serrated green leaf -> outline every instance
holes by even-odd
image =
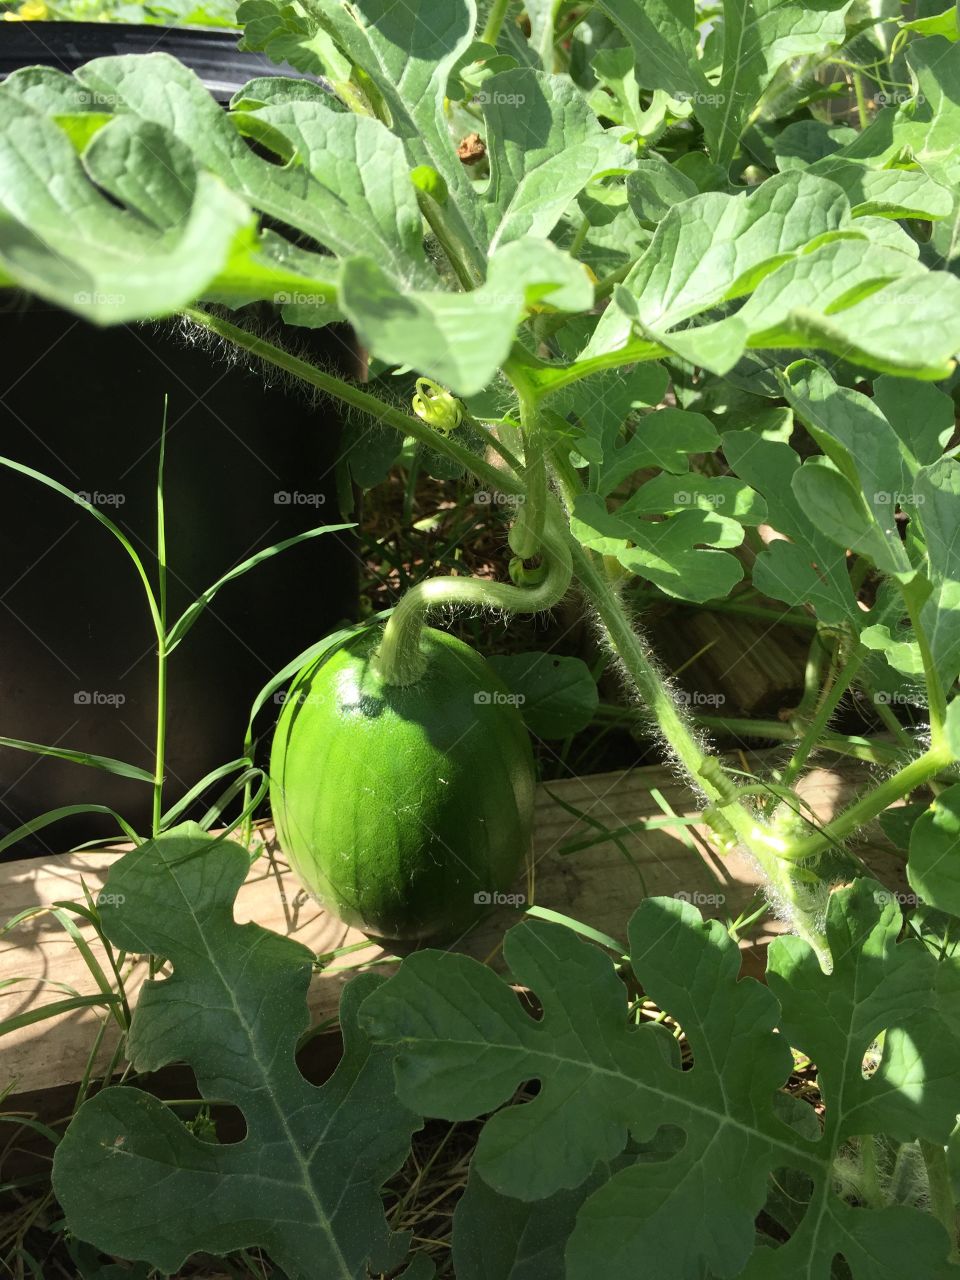
[[[876,379],[873,385],[874,401],[913,457],[921,466],[936,462],[953,434],[955,423],[955,408],[951,397],[938,387],[911,379],[883,376]]]
[[[895,509],[900,500],[907,501],[911,490],[912,457],[904,451],[902,442],[874,402],[860,392],[838,385],[827,370],[811,361],[799,361],[789,366],[779,377],[785,397],[825,454],[865,500],[875,524],[888,545],[887,565],[898,565],[901,572],[909,572],[910,566],[895,520]]]
[[[815,1233],[807,1224],[818,1214],[819,1206],[815,1201],[808,1206],[802,1229],[784,1247],[760,1251],[742,1276],[742,1280],[794,1280],[799,1275],[808,1274],[812,1280],[832,1280],[831,1260],[827,1251],[834,1249],[841,1253],[854,1280],[899,1280],[906,1273],[927,1274],[934,1280],[951,1280],[954,1268],[948,1266],[944,1249],[946,1234],[934,1218],[911,1208],[892,1206],[877,1210],[862,1208],[851,1209],[837,1202],[837,1208],[823,1215],[814,1245],[809,1238]]]
[[[918,243],[901,224],[886,218],[865,215],[857,218],[855,228],[858,233],[868,236],[872,243],[894,249],[915,260],[920,260],[920,247]]]
[[[600,1177],[589,1180],[573,1191],[561,1191],[545,1199],[530,1201],[513,1199],[491,1190],[472,1167],[466,1188],[456,1207],[453,1225],[453,1259],[457,1280],[553,1280],[564,1275],[564,1250],[576,1220],[576,1213]]]
[[[83,151],[82,164],[92,181],[121,205],[134,211],[159,230],[164,232],[187,218],[195,196],[198,176],[197,167],[189,148],[160,126],[130,117],[112,118],[110,124],[97,132]],[[152,173],[153,161],[161,167],[165,181],[157,184]]]
[[[193,301],[220,272],[237,246],[253,242],[252,210],[211,175],[184,172],[181,152],[154,191],[155,209],[177,210],[176,221],[161,226],[123,211],[91,184],[68,138],[54,122],[22,107],[0,92],[0,262],[15,282],[44,298],[101,324],[168,314]],[[126,185],[122,155],[151,140],[123,127],[111,136],[112,124],[96,135],[89,146],[119,187]],[[144,184],[137,183],[137,191],[145,198]]]
[[[365,420],[344,423],[340,446],[341,457],[348,463],[353,481],[363,490],[368,490],[386,479],[403,448],[403,436],[390,427],[373,427]]]
[[[231,120],[239,128],[252,119],[265,126],[288,147],[294,166],[309,175],[307,200],[315,207],[317,216],[322,217],[325,230],[317,239],[342,257],[353,252],[376,254],[378,262],[393,278],[414,288],[436,280],[423,252],[423,228],[408,165],[400,141],[378,121],[348,113],[331,113],[324,105],[296,100],[265,107],[249,117],[233,113]]]
[[[869,274],[877,270],[882,281],[886,268],[875,261],[881,251],[877,244],[866,249],[854,275],[846,282],[852,291],[836,296],[824,277],[807,276],[790,312],[771,329],[751,333],[749,345],[755,348],[812,348],[826,350],[851,363],[857,362],[883,373],[938,380],[951,374],[960,344],[960,282],[942,272],[915,273],[888,259],[893,276],[875,288]],[[828,264],[831,287],[842,256],[838,251]]]
[[[633,52],[628,46],[620,46],[596,50],[591,59],[592,70],[602,88],[598,88],[590,94],[588,100],[598,116],[603,116],[619,124],[629,126],[642,136],[658,114],[654,103],[645,111],[640,100],[640,89],[636,78]]]
[[[600,493],[610,493],[621,483],[640,469],[654,467],[676,475],[687,475],[690,455],[711,453],[719,443],[719,435],[711,422],[704,415],[666,405],[652,413],[642,415],[635,423],[631,435],[613,448],[605,447],[595,486]]]
[[[639,220],[658,224],[675,205],[692,198],[698,194],[696,185],[674,166],[661,157],[638,159],[634,171],[627,176],[626,184],[630,206]]]
[[[0,97],[17,99],[32,110],[44,116],[57,116],[74,117],[83,113],[99,114],[113,107],[112,101],[98,97],[78,83],[72,76],[51,67],[31,66],[18,69],[5,78],[0,89]]]
[[[167,54],[95,59],[77,70],[76,78],[88,90],[116,103],[115,111],[128,112],[172,131],[192,152],[198,165],[214,173],[258,210],[304,232],[339,256],[357,253],[373,255],[385,272],[409,287],[425,287],[436,280],[422,249],[422,226],[403,145],[382,123],[367,116],[333,112],[316,101],[286,101],[236,119],[222,110],[194,73]],[[282,138],[296,162],[281,167],[256,154],[245,142],[236,124],[255,119],[268,137]]]
[[[783,173],[790,169],[805,169],[840,150],[845,142],[855,139],[856,131],[846,126],[832,126],[822,121],[807,118],[792,122],[780,131],[771,143],[778,170]]]
[[[846,38],[845,16],[851,5],[845,0],[831,0],[813,9],[783,0],[766,3],[753,0],[726,0],[723,5],[722,50],[722,69],[718,85],[722,105],[722,134],[718,149],[731,156],[751,112],[780,66],[807,55],[822,56],[824,49],[843,44]]]
[[[960,673],[960,464],[954,459],[945,458],[919,470],[913,482],[913,504],[910,509],[922,528],[928,562],[926,574],[932,589],[921,610],[920,623],[927,637],[943,688],[949,692]]]
[[[229,104],[231,111],[251,112],[266,107],[296,101],[308,101],[320,103],[330,110],[344,110],[343,104],[333,95],[329,83],[318,83],[309,79],[288,77],[281,74],[257,77],[251,80],[233,95]]]
[[[340,277],[339,304],[373,354],[388,363],[413,366],[463,396],[479,392],[488,384],[511,351],[516,327],[528,306],[548,305],[559,310],[582,311],[590,308],[594,290],[584,267],[547,241],[517,240],[498,251],[491,259],[486,282],[471,292],[400,290],[372,259],[355,257],[344,263]]]
[[[572,1191],[562,1191],[544,1199],[529,1201],[508,1198],[489,1188],[472,1166],[464,1194],[456,1205],[453,1227],[453,1257],[457,1280],[554,1280],[566,1274],[563,1255],[576,1222],[576,1214],[588,1196],[607,1179],[614,1168],[627,1167],[638,1161],[668,1160],[682,1143],[682,1135],[676,1127],[664,1126],[650,1143],[629,1142],[626,1153],[609,1165],[601,1165],[586,1181]]]
[[[669,514],[689,509],[711,512],[730,519],[742,525],[755,525],[766,521],[768,517],[767,506],[762,497],[743,481],[729,476],[713,477],[697,473],[680,476],[661,474],[645,482],[618,511],[619,516],[646,514]]]
[[[784,405],[773,408],[765,408],[737,410],[736,415],[739,430],[747,430],[766,440],[782,443],[789,445],[794,429],[794,416],[792,410]]]
[[[635,81],[639,88],[657,90],[672,98],[704,96],[697,113],[715,142],[720,135],[719,114],[711,98],[712,87],[699,63],[693,0],[650,0],[641,6],[626,0],[600,0],[599,7],[625,35],[633,52]]]
[[[633,165],[635,150],[621,141],[619,130],[604,130],[575,85],[560,76],[547,76],[519,67],[484,80],[481,97],[491,175],[484,205],[490,252],[522,237],[543,237],[550,233],[576,195],[591,180],[605,174],[624,173]]]
[[[650,241],[652,234],[651,230],[638,221],[629,206],[625,185],[618,183],[594,184],[583,190],[577,198],[578,211],[589,225],[578,257],[600,278],[627,270],[643,253]],[[577,339],[565,354],[575,355],[586,342],[587,332],[577,334]],[[568,211],[567,219],[572,222],[572,211]],[[597,323],[593,317],[590,329]]]
[[[898,24],[901,30],[912,31],[922,35],[941,35],[951,41],[956,41],[960,36],[958,32],[958,11],[955,4],[938,13],[909,21],[901,20]]]
[[[892,218],[942,219],[950,215],[953,205],[951,192],[921,171],[904,169],[876,170],[847,161],[830,159],[813,166],[811,171],[819,173],[841,186],[850,201],[854,216],[869,215]]]
[[[960,120],[960,44],[938,35],[913,42],[906,49],[905,56],[911,72],[914,97],[897,105],[887,105],[868,127],[838,155],[878,168],[894,163],[904,154],[921,164],[934,179],[953,189],[960,180],[960,157],[955,143]]]
[[[880,218],[853,219],[847,199],[836,184],[809,172],[791,171],[764,182],[751,194],[708,193],[677,205],[662,219],[644,256],[618,289],[582,354],[587,357],[625,345],[632,331],[673,351],[683,359],[725,375],[749,348],[821,348],[881,371],[936,379],[947,375],[960,342],[960,284],[946,273],[925,271],[898,226],[889,237]],[[752,294],[737,311],[722,320],[692,328],[677,327],[713,308]]]
[[[73,90],[81,100],[110,103],[121,114],[93,136],[82,161],[96,187],[84,182],[78,170],[70,192],[70,209],[44,209],[36,174],[21,184],[18,224],[3,228],[21,265],[12,275],[32,289],[100,322],[162,314],[172,309],[167,296],[178,283],[178,263],[163,251],[184,235],[185,210],[200,202],[197,193],[215,194],[215,234],[199,229],[182,252],[194,283],[179,289],[175,300],[182,306],[203,297],[233,306],[265,297],[284,307],[288,322],[318,325],[337,318],[331,259],[295,246],[272,230],[255,237],[253,211],[203,171],[210,169],[254,206],[344,253],[362,245],[401,280],[428,285],[437,280],[423,253],[421,222],[401,143],[376,120],[332,112],[314,100],[280,101],[254,114],[261,141],[269,141],[291,162],[283,169],[253,153],[234,126],[255,118],[239,114],[233,123],[190,71],[168,56],[100,59],[80,69]],[[50,170],[66,166],[64,134],[39,116],[35,128],[45,128],[56,151]],[[72,287],[77,274],[94,268],[100,273],[92,288]],[[103,202],[100,189],[108,191],[125,209]],[[156,247],[149,239],[150,226],[159,228]],[[92,243],[77,246],[79,228]],[[226,235],[238,221],[243,233]],[[223,209],[238,210],[229,219]]]
[[[298,247],[271,230],[262,230],[254,243],[234,247],[223,270],[204,292],[204,300],[235,307],[265,299],[280,307],[282,316],[288,323],[318,327],[343,317],[336,305],[337,262],[335,258]]]
[[[724,4],[718,51],[720,66],[716,82],[707,77],[705,64],[698,57],[695,7],[684,0],[663,0],[638,6],[626,0],[601,0],[601,6],[631,41],[637,64],[637,77],[642,87],[662,90],[674,98],[688,100],[702,125],[710,152],[719,165],[727,167],[734,155],[741,135],[760,96],[782,64],[807,54],[821,54],[825,46],[842,44],[845,38],[845,16],[850,0],[830,0],[815,10],[782,1],[757,5],[749,0],[729,0]]]
[[[574,386],[569,394],[569,408],[576,417],[582,434],[576,441],[580,455],[591,463],[589,488],[604,495],[609,494],[642,467],[658,467],[671,472],[686,472],[689,468],[689,453],[712,451],[718,441],[717,433],[705,417],[669,407],[632,419],[632,425],[625,426],[633,410],[657,404],[665,395],[669,377],[663,366],[641,363],[631,370],[606,370]]]
[[[515,979],[535,990],[543,1006],[543,1018],[534,1023],[499,977],[464,957],[425,951],[405,962],[398,976],[364,1007],[362,1017],[378,1039],[404,1039],[396,1073],[401,1096],[429,1098],[430,1108],[450,1118],[483,1113],[511,1096],[513,1079],[540,1079],[542,1088],[531,1104],[499,1111],[483,1129],[475,1158],[478,1170],[492,1188],[522,1200],[534,1199],[583,1182],[597,1160],[610,1160],[624,1149],[628,1128],[639,1141],[650,1139],[663,1123],[689,1124],[698,1104],[731,1117],[738,1104],[731,1096],[724,1104],[708,1071],[701,1080],[679,1070],[659,1027],[630,1028],[626,1018],[626,994],[608,958],[561,926],[533,920],[508,932],[503,951]],[[734,1049],[736,1026],[756,1027],[754,1066],[773,1092],[789,1067],[784,1045],[772,1034],[775,1004],[757,983],[736,984],[736,950],[721,943],[722,925],[702,925],[697,911],[674,899],[649,899],[636,914],[631,934],[634,958],[644,979],[670,986],[690,979],[692,961],[703,966],[696,985],[715,997],[706,1007],[709,1029],[718,1032],[717,1054]],[[429,1027],[434,1005],[429,986],[441,981],[448,1011],[443,1023]],[[484,1068],[476,1080],[477,1050],[485,1043]],[[665,957],[671,956],[672,979],[662,971]],[[678,1017],[690,1011],[691,999],[684,999]],[[509,1157],[519,1149],[527,1153],[521,1161]]]
[[[530,732],[540,738],[564,738],[583,729],[591,722],[598,704],[597,686],[589,668],[581,659],[548,653],[523,653],[508,655],[494,655],[488,660],[509,689],[519,700],[517,705]]]
[[[925,903],[956,916],[960,916],[960,784],[954,784],[938,794],[913,825],[910,835],[907,874],[911,887]]]
[[[678,513],[658,522],[644,519],[623,508],[611,513],[600,495],[587,493],[577,496],[571,521],[571,532],[586,546],[606,555],[613,555],[628,570],[649,580],[671,597],[701,602],[724,597],[743,576],[743,567],[739,560],[720,549],[738,546],[743,541],[743,527],[735,520],[729,519],[711,510],[681,509],[687,504],[677,501]]]
[[[811,948],[796,937],[779,938],[771,946],[767,980],[782,1005],[782,1026],[792,1045],[808,1054],[818,1066],[818,1077],[827,1107],[837,1108],[823,1135],[828,1144],[860,1133],[883,1132],[904,1141],[919,1137],[944,1142],[956,1118],[956,1086],[944,1057],[945,1046],[936,1044],[938,1006],[933,978],[937,964],[925,949],[908,940],[898,945],[902,917],[895,895],[874,881],[864,879],[831,897],[825,929],[834,971],[825,975]],[[878,1071],[866,1079],[861,1069],[865,1054],[882,1030],[886,1032],[884,1052]],[[916,1088],[920,1071],[927,1073],[922,1099]]]
[[[767,981],[782,1005],[781,1026],[790,1043],[814,1059],[826,1111],[821,1149],[835,1153],[848,1136],[882,1132],[906,1141],[919,1137],[944,1143],[956,1119],[956,1086],[949,1063],[954,1044],[940,1011],[934,958],[918,942],[897,943],[902,918],[894,895],[872,880],[861,880],[830,897],[826,929],[833,962],[832,974],[825,974],[811,948],[797,938],[779,938],[770,947]],[[800,1227],[763,1267],[759,1255],[744,1274],[750,1280],[769,1277],[779,1280],[802,1273],[827,1278],[832,1254],[842,1253],[856,1280],[890,1280],[912,1268],[940,1275],[946,1236],[933,1219],[901,1208],[856,1209],[832,1195],[829,1181],[819,1181]],[[885,1033],[882,1057],[877,1070],[866,1079],[862,1069],[865,1054],[881,1032]],[[809,1269],[812,1258],[820,1260],[818,1270]]]
[[[357,1023],[357,1006],[379,983],[367,974],[345,988],[340,1015],[345,1038],[344,1057],[332,1078],[319,1089],[305,1081],[295,1062],[296,1041],[308,1024],[306,999],[313,954],[294,940],[233,920],[234,899],[249,869],[249,855],[238,845],[212,839],[192,823],[127,853],[110,870],[101,920],[108,939],[125,952],[162,954],[173,962],[173,976],[144,984],[131,1026],[127,1052],[137,1071],[151,1071],[176,1060],[193,1066],[202,1096],[231,1100],[243,1113],[247,1131],[243,1142],[223,1146],[196,1138],[159,1099],[134,1087],[109,1087],[83,1104],[57,1148],[53,1183],[72,1233],[109,1253],[148,1262],[168,1273],[177,1272],[189,1254],[261,1245],[291,1279],[321,1276],[357,1280],[373,1268],[391,1270],[402,1261],[406,1238],[389,1232],[378,1193],[383,1182],[402,1162],[419,1119],[394,1099],[390,1081],[392,1053],[370,1045]]]
[[[906,675],[923,675],[923,664],[919,646],[915,641],[898,639],[891,635],[889,627],[881,623],[864,628],[860,635],[861,642],[869,649],[879,651],[884,653],[892,668]]]
[[[920,803],[907,803],[890,808],[880,815],[878,821],[885,835],[895,847],[905,853],[908,851],[911,831],[918,818],[926,811],[927,805]]]
[[[828,538],[793,490],[792,481],[801,464],[798,456],[788,444],[758,439],[751,431],[726,432],[721,440],[724,454],[733,471],[764,496],[778,532],[790,537],[791,541],[776,540],[766,546],[757,559],[753,574],[754,586],[766,595],[793,605],[812,604],[819,618],[828,623],[852,622],[859,625],[862,620],[850,583],[843,550]]]
[[[621,1170],[588,1200],[581,1213],[567,1253],[569,1280],[585,1280],[591,1273],[591,1257],[604,1256],[610,1277],[625,1280],[642,1269],[666,1279],[702,1272],[736,1276],[753,1248],[753,1219],[765,1194],[765,1178],[757,1176],[772,1153],[762,1133],[780,1130],[774,1115],[773,1094],[785,1062],[779,1037],[771,1034],[777,1012],[764,988],[748,980],[736,983],[739,963],[719,922],[701,922],[697,911],[674,899],[649,899],[634,913],[629,929],[632,964],[646,994],[662,1008],[675,1011],[693,1053],[694,1064],[683,1099],[662,1099],[658,1123],[675,1122],[686,1132],[683,1147],[670,1161]],[[649,1081],[652,1091],[665,1091],[664,1076]],[[720,1112],[722,1119],[699,1123],[701,1117]]]
[[[627,309],[648,336],[665,343],[683,357],[721,374],[728,372],[746,349],[822,349],[881,372],[938,380],[950,374],[960,342],[960,281],[943,272],[930,272],[898,249],[864,241],[853,233],[833,238],[783,265],[766,277],[736,313],[717,322],[668,334],[644,323],[635,301]]]
[[[865,556],[881,571],[911,577],[914,572],[901,545],[899,552],[895,549],[875,522],[870,508],[860,491],[824,459],[815,457],[804,464],[794,474],[792,485],[795,496],[823,532],[841,548],[854,550]]]
[[[750,293],[765,276],[819,237],[851,225],[849,204],[841,190],[826,180],[802,173],[788,173],[769,179],[750,194],[729,195],[711,191],[675,205],[661,221],[644,256],[624,281],[623,289],[633,300],[633,312],[645,327],[660,333],[717,305]],[[616,349],[628,339],[631,330],[630,317],[608,307],[583,355]]]
[[[246,47],[267,47],[274,57],[288,57],[291,45],[300,52],[299,66],[310,60],[313,37],[332,37],[343,54],[364,72],[385,107],[392,131],[403,145],[409,169],[427,164],[443,176],[450,194],[447,212],[453,233],[478,280],[482,276],[486,231],[482,204],[476,199],[469,174],[458,158],[443,109],[449,76],[474,42],[476,10],[473,0],[417,0],[400,8],[389,0],[355,0],[348,8],[333,0],[313,0],[301,16],[289,13],[284,3],[245,7],[241,19],[255,18],[256,26],[246,28]],[[315,54],[312,65],[302,69],[318,70]]]

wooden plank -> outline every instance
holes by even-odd
[[[783,607],[771,601],[768,620],[676,605],[651,625],[651,637],[656,651],[668,656],[671,669],[677,671],[677,684],[689,699],[691,710],[705,714],[752,718],[773,717],[796,704],[802,693],[805,667],[812,634],[776,623]]]
[[[597,835],[595,823],[612,832],[662,815],[654,791],[681,817],[695,812],[690,789],[666,768],[654,767],[551,782],[539,788],[534,849],[526,884],[515,886],[530,901],[575,918],[618,939],[625,939],[627,921],[644,894],[688,894],[706,914],[733,917],[751,901],[758,882],[752,861],[737,854],[721,858],[707,848],[703,828],[671,826],[626,833],[618,844],[600,835],[596,844],[566,853],[565,849]],[[115,1022],[100,1009],[82,1009],[23,1027],[0,1038],[0,1087],[13,1080],[15,1091],[45,1089],[82,1078],[99,1023],[106,1017],[109,1024],[94,1065],[101,1071],[109,1060],[119,1032]],[[93,993],[97,986],[72,940],[53,916],[44,912],[30,917],[0,938],[0,1018],[7,1018],[65,996],[44,981],[65,983],[84,993]],[[299,940],[319,955],[367,940],[326,913],[298,887],[276,846],[268,841],[266,855],[255,862],[238,898],[235,916],[241,923],[250,920]],[[110,866],[123,850],[65,854],[53,859],[8,862],[0,867],[0,909],[4,920],[34,906],[82,899],[81,877],[95,895],[102,887]],[[336,1015],[341,987],[363,962],[392,962],[397,956],[367,942],[366,947],[332,964],[315,978],[309,996],[314,1022]],[[822,820],[848,801],[862,770],[846,765],[838,771],[816,770],[805,783],[805,795]],[[497,909],[455,948],[496,965],[503,931],[519,917],[516,909]],[[745,971],[762,973],[762,947],[782,926],[768,917],[745,951]],[[146,960],[133,956],[123,974],[128,992],[134,996],[145,976]],[[84,923],[81,931],[102,964],[106,958],[91,928]],[[25,980],[5,985],[14,976]]]

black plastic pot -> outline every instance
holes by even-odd
[[[65,313],[16,295],[1,295],[0,340],[4,354],[0,383],[0,451],[82,493],[126,532],[152,574],[155,569],[156,473],[165,395],[169,397],[166,460],[167,551],[171,620],[222,573],[260,549],[316,525],[340,522],[335,482],[340,424],[332,405],[312,410],[303,399],[184,340],[173,324],[99,329]],[[0,467],[0,735],[115,757],[150,769],[154,740],[156,646],[135,568],[108,532],[62,497],[23,476]],[[356,560],[351,535],[336,533],[295,546],[224,589],[170,659],[166,803],[171,804],[212,769],[239,756],[251,701],[275,671],[356,611]],[[40,61],[67,69],[99,54],[165,48],[193,67],[222,99],[272,66],[237,52],[231,34],[85,24],[43,24],[40,48],[28,24],[8,24],[0,57],[0,71]],[[81,803],[107,803],[144,829],[150,817],[150,786],[81,766],[0,747],[0,832],[7,832],[53,807]],[[110,819],[98,817],[64,820],[17,848],[19,854],[57,849],[116,831]],[[350,331],[330,328],[309,334],[314,357],[350,376],[358,367]]]
[[[279,74],[301,78],[300,73],[288,67],[279,68],[262,54],[238,52],[238,33],[223,30],[166,28],[156,26],[74,22],[60,23],[5,23],[0,50],[0,79],[23,66],[42,65],[70,72],[95,57],[167,52],[192,68],[219,102],[225,102],[250,79],[260,75]]]

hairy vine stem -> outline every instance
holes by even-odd
[[[711,802],[703,817],[726,845],[740,843],[754,859],[766,881],[771,897],[789,916],[792,926],[814,949],[825,969],[831,961],[815,904],[811,903],[809,890],[798,880],[788,842],[751,809],[715,754],[705,751],[649,655],[617,592],[594,554],[576,544],[573,551],[574,571],[605,632],[668,747],[695,786]],[[573,507],[580,482],[559,457],[554,464],[568,507]]]
[[[945,745],[931,748],[892,775],[844,811],[815,836],[790,842],[788,852],[790,857],[797,860],[808,859],[840,843],[891,805],[954,764],[952,752]]]
[[[182,313],[186,319],[245,351],[264,363],[280,369],[307,384],[363,412],[372,419],[411,437],[421,444],[442,454],[496,490],[519,495],[524,493],[523,483],[514,473],[496,467],[449,436],[444,436],[413,414],[404,413],[354,384],[329,373],[217,315],[189,307]],[[497,449],[497,443],[491,438],[491,446]]]
[[[583,591],[595,609],[606,632],[643,701],[649,709],[666,743],[693,782],[715,807],[715,821],[746,848],[761,869],[772,895],[789,910],[791,922],[799,934],[812,946],[825,968],[831,962],[824,938],[805,901],[804,889],[794,879],[792,863],[786,856],[788,842],[778,837],[741,801],[716,758],[704,752],[649,657],[614,588],[588,551],[578,547],[573,553],[574,570]]]

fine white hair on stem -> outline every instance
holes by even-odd
[[[241,367],[253,373],[268,387],[280,389],[297,397],[314,410],[335,402],[340,420],[351,425],[364,425],[381,433],[388,430],[357,407],[332,398],[326,392],[225,339],[211,330],[185,317],[181,317],[172,324],[159,323],[157,327],[171,332],[186,345],[195,346],[203,350],[216,360],[231,367]],[[298,336],[296,328],[290,325],[281,326],[247,314],[242,319],[246,330],[288,354],[329,375],[344,377],[344,366],[331,359],[321,357],[305,338]],[[408,402],[401,390],[391,387],[388,380],[382,380],[376,384],[376,394],[386,405],[406,411],[410,408]]]
[[[665,764],[676,778],[690,789],[706,807],[711,802],[696,778],[692,776],[664,734],[654,713],[644,704],[626,665],[610,639],[599,615],[591,609],[589,614],[598,643],[611,657],[610,669],[616,673],[624,700],[635,709],[649,735],[659,743],[665,755]],[[643,647],[645,659],[654,670],[662,683],[672,694],[680,689],[676,681],[666,672],[661,660],[651,645],[633,610],[624,602],[624,592],[621,584],[614,584],[614,589],[635,633]],[[677,709],[701,753],[706,756],[713,749],[708,736],[694,721],[687,708],[677,705]]]

